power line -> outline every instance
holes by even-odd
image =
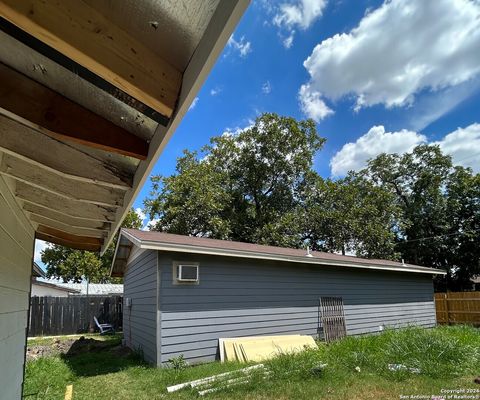
[[[479,232],[480,230],[480,229],[474,229],[476,230],[472,230],[463,232],[458,232],[447,234],[440,235],[427,237],[419,238],[408,240],[401,241],[401,243],[408,243],[412,242],[421,241],[446,237],[460,235],[471,233]]]
[[[459,163],[463,161],[476,156],[480,156],[480,153],[477,153],[470,155],[459,160],[456,160],[455,163]]]

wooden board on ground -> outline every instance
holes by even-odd
[[[235,338],[225,338],[219,339],[220,353],[221,361],[235,361],[244,362],[259,361],[269,359],[281,354],[285,354],[296,353],[305,350],[306,347],[312,348],[316,348],[317,346],[313,338],[307,335],[285,335],[283,336],[247,337]]]
[[[301,336],[299,335],[275,335],[273,336],[254,336],[246,337],[224,338],[220,338],[219,340],[220,358],[221,362],[228,361],[237,360],[236,352],[234,346],[234,342],[240,340],[245,341],[256,340],[260,340],[264,339],[273,338],[277,339],[286,337],[288,338],[294,336]]]

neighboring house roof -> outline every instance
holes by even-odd
[[[111,272],[112,276],[121,276],[124,272],[130,249],[133,244],[143,249],[149,249],[200,254],[227,256],[292,262],[331,266],[386,270],[433,274],[445,274],[445,271],[416,265],[406,264],[389,260],[367,259],[324,252],[308,252],[303,249],[297,249],[260,245],[240,242],[185,236],[158,232],[129,229],[122,229],[118,241]]]
[[[88,294],[91,295],[123,295],[123,284],[88,284]],[[87,287],[86,283],[58,283],[57,285],[67,289],[74,290],[82,295],[87,295]]]
[[[60,284],[56,282],[50,282],[36,279],[32,281],[32,284],[35,285],[46,287],[62,291],[70,293],[76,293],[80,294],[80,291],[78,290],[63,286]]]
[[[54,281],[35,280],[31,283],[43,286],[50,287],[65,291],[70,293],[82,295],[87,295],[87,283],[66,283]],[[123,295],[123,284],[111,284],[88,284],[88,295]]]
[[[46,277],[45,273],[41,268],[35,261],[33,264],[32,276],[35,277],[39,277],[44,278]]]

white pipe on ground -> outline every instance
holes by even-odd
[[[192,381],[167,387],[167,392],[169,393],[174,392],[187,387],[193,387],[198,386],[202,384],[211,382],[216,380],[219,378],[225,377],[237,373],[245,373],[254,370],[264,368],[264,364],[259,364],[248,367],[239,370],[231,371],[224,373]]]

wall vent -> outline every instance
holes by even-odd
[[[335,297],[325,296],[320,298],[320,307],[321,320],[323,331],[324,341],[329,342],[340,339],[346,336],[346,326],[344,310],[343,297]]]

